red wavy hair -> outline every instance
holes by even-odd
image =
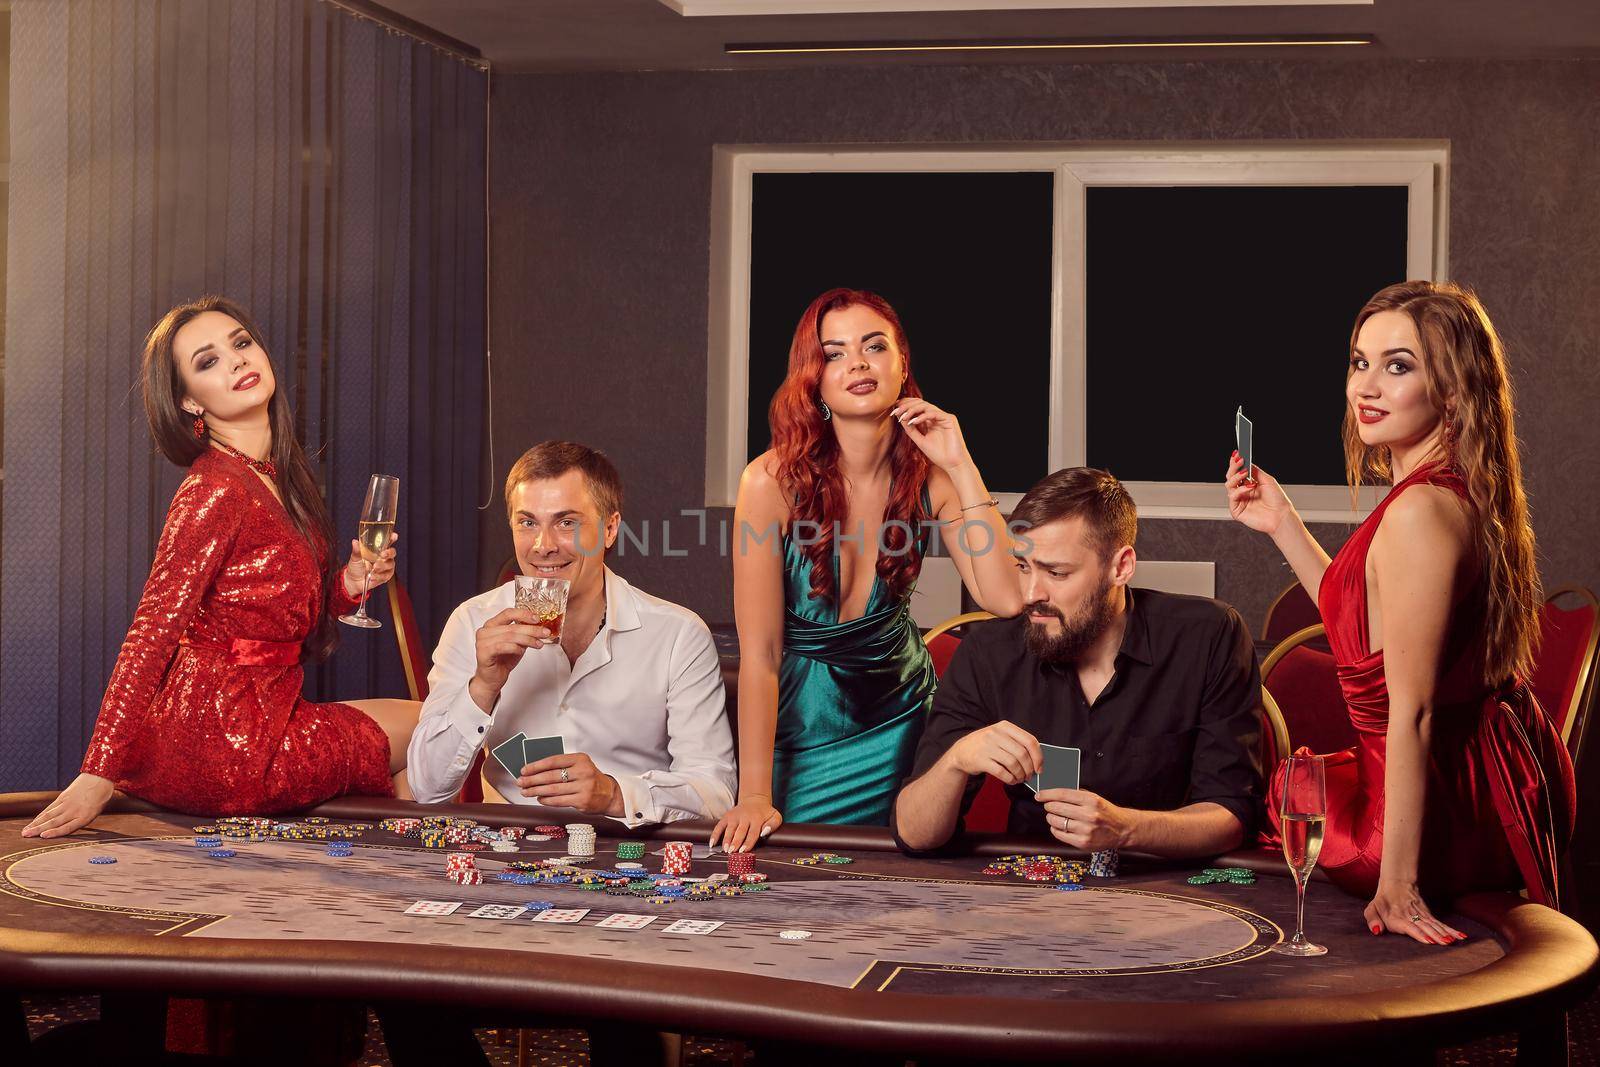
[[[910,370],[910,353],[902,324],[892,306],[877,293],[837,287],[817,296],[802,314],[792,339],[787,374],[769,405],[769,422],[779,482],[792,504],[790,529],[798,522],[816,523],[817,537],[801,551],[810,564],[810,596],[830,601],[838,600],[833,563],[836,534],[848,517],[849,503],[844,476],[839,468],[839,441],[820,412],[820,385],[826,363],[820,329],[826,313],[860,305],[871,309],[888,321],[907,372],[900,396],[923,396]],[[914,533],[928,517],[920,502],[929,471],[928,459],[905,432],[896,432],[890,452],[891,488],[878,545],[877,574],[896,598],[906,595],[920,571],[921,555]]]

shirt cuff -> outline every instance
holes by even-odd
[[[475,748],[482,745],[493,722],[493,712],[486,713],[474,702],[469,689],[464,688],[459,696],[446,711],[446,716],[461,736]]]
[[[623,816],[607,816],[631,829],[660,822],[651,801],[649,788],[638,775],[611,775],[617,783],[622,796]]]

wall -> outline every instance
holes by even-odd
[[[528,443],[568,435],[604,448],[618,463],[629,488],[627,518],[657,522],[702,502],[712,145],[719,143],[1071,141],[1075,140],[1448,139],[1452,148],[1451,277],[1476,287],[1509,343],[1515,368],[1525,469],[1548,583],[1600,584],[1592,533],[1600,524],[1600,372],[1596,366],[1600,316],[1600,62],[1331,62],[907,68],[504,76],[494,88],[492,174],[496,477]],[[1139,546],[1147,558],[1216,560],[1219,595],[1237,604],[1254,627],[1290,575],[1268,541],[1228,522],[1154,520],[1144,523]],[[712,546],[681,557],[617,558],[616,569],[649,590],[692,607],[713,623],[731,620],[731,571]],[[480,527],[485,569],[510,555],[502,500]],[[1330,550],[1342,542],[1349,527],[1321,524],[1313,531]],[[677,519],[673,549],[697,533],[694,521]]]

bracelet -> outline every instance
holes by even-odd
[[[999,500],[992,498],[991,499],[963,507],[959,510],[964,511],[987,507],[998,507]]]

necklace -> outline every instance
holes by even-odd
[[[268,459],[256,459],[220,440],[213,438],[213,442],[218,448],[239,459],[256,471],[275,481],[277,477],[277,470],[274,464]]]

